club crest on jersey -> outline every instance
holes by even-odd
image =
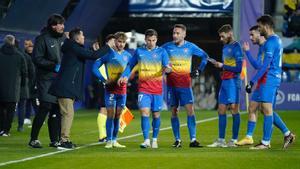
[[[123,59],[126,63],[128,61],[128,57],[126,56],[124,56]]]
[[[153,54],[152,56],[153,58],[157,58],[158,55],[157,54]]]
[[[187,53],[188,53],[188,48],[184,48],[184,52]]]
[[[232,49],[230,48],[228,48],[228,52],[231,52]]]

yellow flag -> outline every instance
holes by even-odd
[[[105,65],[103,65],[98,69],[101,75],[103,76],[106,81],[107,79],[107,77]]]

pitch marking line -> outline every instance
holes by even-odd
[[[91,144],[82,145],[84,146],[77,147],[74,149],[63,150],[59,150],[54,152],[47,153],[35,156],[30,157],[17,160],[14,160],[6,162],[0,163],[0,166],[6,166],[6,165],[18,163],[32,160],[36,159],[53,155],[58,154],[69,151],[71,151],[79,149],[86,148],[91,146],[103,144],[104,143],[89,143]],[[202,120],[196,121],[197,124],[211,121],[216,120],[219,118],[217,117],[211,117],[213,118],[209,118]],[[135,137],[142,135],[142,133],[138,133],[136,134],[135,134],[123,137],[121,137],[117,140],[122,140]],[[171,125],[170,127],[161,128],[160,131],[163,131],[171,129]],[[187,126],[186,122],[185,124],[181,124],[180,127],[182,127]],[[239,114],[244,114],[247,112],[242,112]],[[226,116],[229,117],[231,116]]]

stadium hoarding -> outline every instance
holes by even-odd
[[[129,0],[129,4],[128,8],[129,12],[149,12],[149,13],[153,12],[180,13],[184,12],[203,13],[232,13],[233,11],[233,0]]]
[[[280,86],[277,92],[276,101],[276,109],[281,110],[300,110],[300,90],[299,85],[300,87],[300,82],[283,82]]]

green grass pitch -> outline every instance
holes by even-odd
[[[249,146],[245,147],[231,148],[206,148],[208,147],[193,149],[189,148],[188,130],[186,126],[182,126],[180,130],[183,142],[183,147],[178,149],[171,148],[171,145],[174,141],[172,131],[170,127],[170,112],[166,111],[162,112],[162,119],[161,128],[165,128],[160,132],[158,140],[159,145],[159,149],[140,149],[139,145],[143,140],[140,127],[140,115],[134,110],[135,118],[131,124],[126,128],[124,133],[119,133],[120,142],[128,147],[124,149],[105,149],[103,144],[92,144],[97,142],[98,131],[96,122],[97,110],[81,110],[76,112],[71,135],[72,140],[80,148],[70,151],[61,151],[48,147],[49,141],[47,129],[47,125],[43,125],[39,138],[43,145],[43,149],[32,149],[27,146],[29,139],[30,129],[25,126],[25,131],[21,133],[16,132],[16,121],[14,122],[10,137],[0,137],[0,168],[25,169],[55,169],[59,168],[68,169],[112,168],[125,169],[194,169],[233,169],[238,168],[245,169],[249,168],[254,169],[300,169],[300,147],[297,140],[286,150],[281,149],[283,141],[283,135],[278,129],[274,128],[270,150],[257,151],[253,150],[249,150]],[[201,122],[197,124],[197,138],[204,146],[211,143],[218,137],[218,123],[216,111],[196,111],[197,120]],[[296,135],[300,133],[300,111],[279,111],[279,114],[289,127]],[[261,114],[254,135],[255,142],[258,142],[262,136],[262,116]],[[247,124],[247,113],[240,116],[242,117],[239,138],[241,138],[245,135]],[[228,116],[226,138],[228,141],[231,137],[231,129],[232,119]],[[180,114],[180,120],[181,124],[186,123],[186,114],[183,110]]]

